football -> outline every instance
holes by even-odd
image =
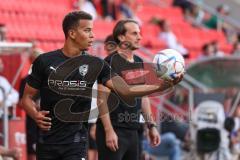
[[[173,80],[177,77],[185,72],[185,62],[183,56],[177,51],[173,49],[166,49],[159,51],[155,56],[153,62],[155,65],[157,76],[163,78]]]

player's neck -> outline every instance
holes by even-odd
[[[134,55],[132,50],[124,50],[118,49],[118,53],[122,55],[123,55],[123,56],[126,60],[130,62],[134,62],[134,57],[133,59]]]
[[[79,50],[79,48],[75,47],[70,44],[64,44],[64,47],[62,49],[63,54],[68,57],[75,57],[81,55],[84,50]]]

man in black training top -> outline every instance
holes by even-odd
[[[149,101],[147,97],[142,98],[136,98],[136,102],[133,106],[129,106],[126,102],[120,99],[119,98],[120,102],[117,108],[111,112],[109,112],[111,121],[113,128],[109,127],[107,131],[103,126],[101,122],[105,123],[104,119],[98,120],[97,125],[97,141],[99,157],[99,160],[139,160],[139,143],[138,130],[141,124],[139,123],[141,108],[149,127],[149,135],[152,146],[156,146],[160,144],[160,136],[156,128],[155,129],[156,125],[152,116]],[[131,19],[126,19],[118,22],[114,28],[113,33],[113,38],[116,43],[117,47],[117,51],[116,51],[105,58],[105,59],[110,65],[113,71],[123,78],[129,85],[138,85],[145,84],[146,76],[141,76],[141,72],[143,72],[144,68],[143,60],[138,56],[134,55],[133,51],[139,48],[141,39],[140,28],[137,22]],[[112,134],[108,133],[112,131]]]
[[[33,63],[27,81],[22,100],[23,107],[31,118],[33,118],[39,127],[36,153],[38,160],[85,160],[87,153],[87,145],[88,141],[87,132],[87,122],[90,109],[92,86],[96,80],[111,89],[115,89],[121,97],[129,97],[142,96],[164,90],[171,85],[167,84],[163,81],[159,81],[159,83],[154,85],[144,85],[132,87],[128,86],[123,79],[115,74],[111,74],[110,68],[107,63],[100,59],[89,55],[85,52],[92,45],[94,36],[92,31],[93,25],[92,16],[86,12],[80,11],[75,11],[66,15],[63,21],[62,25],[65,36],[65,40],[63,48],[40,55]],[[31,100],[38,91],[40,91],[40,110],[37,110],[37,105]]]

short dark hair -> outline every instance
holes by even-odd
[[[79,20],[91,20],[93,19],[91,15],[89,13],[82,11],[75,11],[68,13],[64,18],[62,24],[62,28],[66,39],[68,36],[68,31],[73,28],[78,26],[79,24]]]
[[[202,51],[205,52],[206,52],[211,45],[210,43],[207,43],[202,46]]]
[[[119,35],[125,35],[126,31],[127,31],[125,27],[125,24],[128,23],[134,23],[138,25],[139,25],[138,22],[132,19],[124,19],[126,20],[122,20],[118,21],[118,22],[115,26],[113,30],[113,35],[112,33],[115,42],[118,44],[120,43],[120,40],[118,38]]]
[[[104,43],[111,42],[115,42],[113,36],[112,35],[108,35],[104,41]]]
[[[160,20],[159,19],[158,25],[161,30],[165,27],[163,26],[168,22],[164,19]]]

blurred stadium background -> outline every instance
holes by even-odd
[[[62,20],[65,14],[73,10],[85,9],[95,15],[94,25],[95,41],[93,46],[89,52],[94,55],[104,58],[107,54],[104,50],[104,40],[112,31],[114,25],[118,19],[125,18],[135,18],[141,25],[143,39],[142,40],[142,46],[136,53],[148,62],[152,62],[152,59],[159,50],[172,47],[175,49],[176,45],[181,45],[186,51],[186,56],[187,71],[183,81],[175,88],[174,92],[161,97],[151,97],[152,108],[159,123],[162,114],[170,116],[175,116],[175,120],[188,124],[187,128],[194,128],[191,122],[193,114],[197,105],[202,101],[211,100],[217,101],[221,103],[225,113],[226,117],[240,117],[238,112],[239,104],[239,95],[240,79],[239,75],[240,35],[239,10],[240,4],[239,0],[188,0],[98,0],[86,1],[94,6],[95,11],[84,5],[85,1],[67,0],[0,0],[0,57],[3,61],[4,69],[1,75],[7,78],[15,89],[19,91],[20,80],[27,75],[30,65],[29,56],[36,50],[41,50],[45,52],[63,47],[64,37],[61,26]],[[1,144],[9,148],[17,146],[22,148],[23,156],[22,160],[26,159],[25,113],[17,104],[9,109],[1,103],[1,108],[4,112],[1,122]],[[172,38],[163,38],[162,33],[166,31],[161,27],[163,20],[167,21],[169,26],[168,30],[174,35],[173,42],[169,42]],[[187,153],[195,152],[193,147],[183,151]],[[232,155],[239,155],[239,150],[235,153],[230,149]],[[87,8],[82,8],[81,4]],[[186,157],[182,159],[191,159]],[[171,45],[175,42],[175,46]],[[236,142],[240,144],[240,140]]]

